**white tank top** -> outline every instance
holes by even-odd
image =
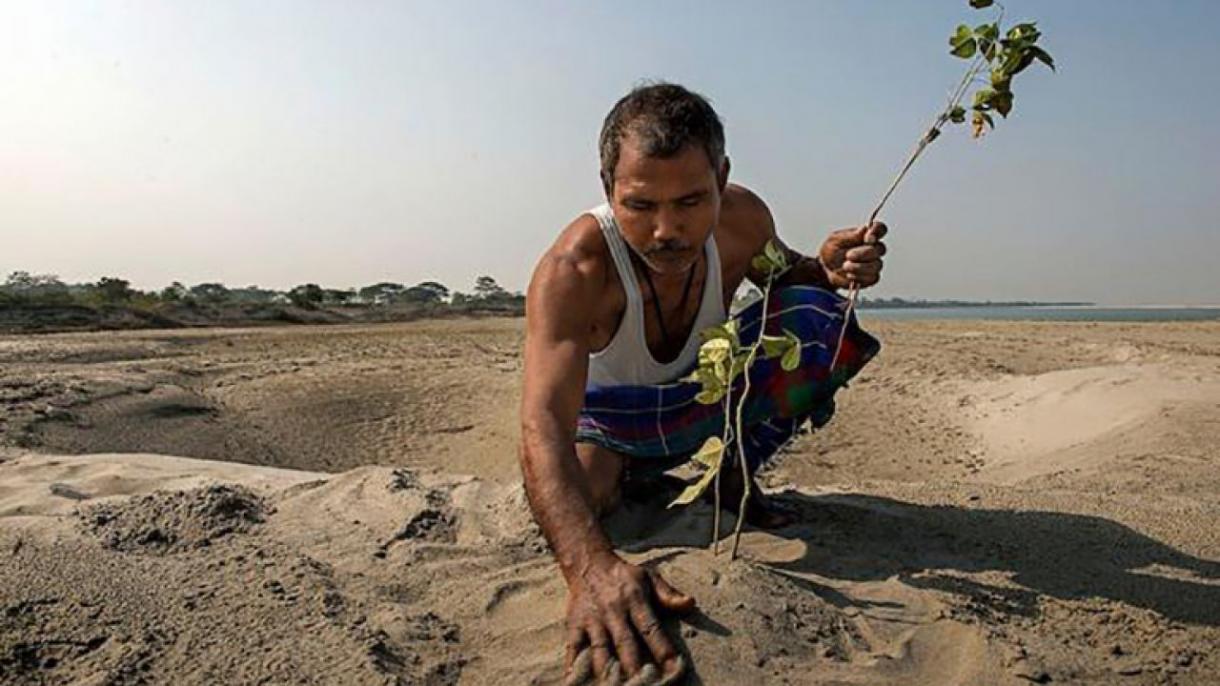
[[[587,386],[646,385],[672,382],[691,367],[696,360],[701,340],[698,332],[725,321],[720,262],[714,238],[709,235],[704,246],[707,268],[699,310],[690,334],[679,355],[671,362],[663,364],[655,360],[646,344],[643,300],[630,257],[630,248],[623,238],[609,205],[605,204],[588,211],[598,222],[610,251],[614,265],[626,294],[626,308],[614,336],[606,347],[589,355]]]

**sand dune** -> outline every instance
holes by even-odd
[[[1190,367],[1165,364],[1123,364],[1062,370],[1029,376],[1010,376],[1002,379],[964,384],[960,392],[971,399],[961,412],[972,432],[981,438],[991,462],[977,477],[983,480],[1010,483],[1069,469],[1100,468],[1114,457],[1096,449],[1096,444],[1110,436],[1153,430],[1168,412],[1190,406],[1215,409],[1220,393],[1220,375],[1202,373]]]
[[[565,591],[514,478],[512,432],[518,329],[499,322],[332,329],[52,337],[0,343],[0,558],[0,684],[244,683],[465,684],[560,683]],[[695,616],[665,621],[693,669],[689,683],[894,684],[1212,684],[1220,675],[1220,470],[1215,469],[1220,428],[1220,330],[1210,325],[1116,326],[907,323],[878,326],[888,348],[843,397],[839,416],[826,431],[802,440],[766,475],[776,497],[801,523],[776,532],[748,531],[737,563],[709,552],[710,508],[665,511],[669,485],[638,493],[606,523],[626,558],[654,566],[700,603]]]

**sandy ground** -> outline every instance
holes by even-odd
[[[516,465],[516,409],[520,384],[520,321],[492,320],[390,325],[0,337],[0,684],[256,683],[357,684],[556,683],[561,677],[564,587],[525,506]],[[765,483],[801,522],[778,532],[748,531],[737,563],[706,550],[712,513],[706,506],[665,512],[663,490],[632,503],[607,522],[625,557],[654,565],[699,601],[699,614],[666,624],[694,665],[690,684],[1216,684],[1220,673],[1220,323],[1094,324],[963,322],[867,323],[886,345],[881,355],[840,398],[839,414],[826,430],[800,440],[765,474]]]

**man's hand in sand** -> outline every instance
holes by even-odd
[[[586,672],[591,665],[594,680],[615,683],[637,674],[649,663],[660,667],[656,680],[668,683],[684,671],[684,664],[660,624],[657,610],[684,614],[695,607],[694,599],[674,589],[656,573],[628,563],[612,553],[595,560],[583,574],[569,585],[567,616],[568,633],[565,666],[569,683],[584,683],[591,675]],[[578,655],[587,647],[592,664],[576,664]]]
[[[853,285],[863,288],[874,285],[879,281],[883,264],[882,258],[886,253],[886,246],[882,240],[888,231],[886,224],[875,222],[869,226],[850,228],[833,232],[822,245],[819,251],[819,258],[832,285],[837,288],[847,288]]]

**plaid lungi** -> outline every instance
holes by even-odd
[[[808,419],[816,429],[826,424],[834,413],[834,393],[843,386],[881,349],[878,340],[860,329],[854,315],[850,319],[838,361],[832,374],[830,365],[843,323],[847,300],[838,294],[812,286],[790,286],[776,289],[770,295],[765,327],[767,335],[781,335],[786,329],[801,341],[800,364],[793,372],[782,370],[779,359],[756,359],[749,372],[751,387],[743,413],[745,457],[753,470],[772,457]],[[694,400],[701,387],[697,382],[678,381],[663,384],[638,386],[592,386],[587,389],[577,428],[576,441],[592,443],[629,456],[631,470],[662,471],[684,462],[711,435],[722,435],[725,421],[723,403],[705,405]],[[761,299],[738,314],[740,341],[747,346],[757,340],[763,319]],[[735,407],[745,380],[739,378],[732,391],[732,401]],[[736,451],[735,441],[730,447],[730,458]]]

